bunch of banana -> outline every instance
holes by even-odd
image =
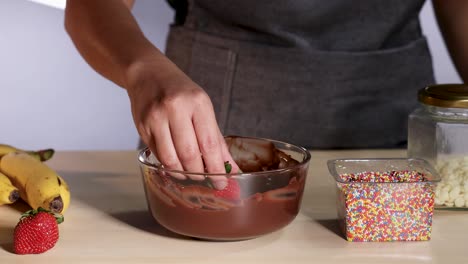
[[[0,145],[0,170],[11,182],[19,191],[19,196],[34,209],[41,207],[50,211],[63,214],[68,208],[70,201],[70,192],[67,183],[53,170],[42,162],[51,158],[55,152],[51,149],[37,151],[23,151],[7,145]]]
[[[20,197],[18,188],[14,187],[13,185],[8,177],[2,173],[0,173],[0,205],[7,204],[11,204],[17,201]]]

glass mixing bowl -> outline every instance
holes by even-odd
[[[139,154],[138,158],[141,170],[148,207],[154,219],[167,229],[179,234],[191,237],[210,240],[239,240],[250,239],[276,231],[286,226],[293,221],[298,214],[303,194],[311,154],[306,149],[290,144],[268,139],[235,137],[239,140],[246,140],[250,143],[259,144],[270,143],[283,154],[278,158],[290,157],[297,161],[292,165],[284,166],[278,169],[230,174],[210,174],[168,170],[163,167],[149,149],[143,149]],[[213,188],[211,182],[210,177],[226,177],[229,183],[227,189],[219,191]],[[202,175],[205,180],[191,180],[193,175]],[[181,181],[177,178],[187,178]]]

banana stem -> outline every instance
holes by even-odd
[[[42,149],[44,150],[32,151],[27,151],[28,154],[32,156],[33,156],[41,161],[46,161],[52,158],[55,152],[54,149]]]

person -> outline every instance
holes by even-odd
[[[224,161],[233,161],[222,138],[225,134],[273,138],[316,149],[343,148],[386,148],[405,146],[407,116],[417,105],[417,89],[435,83],[430,52],[419,22],[419,14],[424,0],[408,1],[404,0],[384,1],[245,0],[173,0],[168,2],[176,8],[176,18],[170,29],[165,54],[147,40],[131,13],[132,0],[67,0],[65,15],[65,27],[73,42],[86,61],[100,74],[126,89],[130,100],[135,125],[143,141],[166,167],[179,170],[224,172]],[[463,77],[467,75],[466,56],[463,52],[468,40],[463,33],[464,11],[468,6],[455,1],[436,0],[434,6],[443,32],[455,63]]]

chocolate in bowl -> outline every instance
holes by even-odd
[[[250,239],[276,231],[290,224],[298,214],[303,194],[311,154],[303,148],[286,143],[272,140],[256,138],[244,138],[247,140],[262,143],[268,142],[274,145],[275,149],[285,153],[297,161],[292,165],[274,169],[267,168],[263,171],[247,172],[232,174],[203,174],[206,179],[202,181],[186,180],[177,180],[172,174],[179,173],[189,176],[195,173],[165,170],[147,148],[142,150],[139,155],[140,167],[142,172],[146,197],[149,209],[153,217],[164,227],[178,234],[202,239],[215,240],[239,240]],[[232,199],[215,195],[216,190],[212,188],[208,177],[226,177],[237,182],[240,193],[238,199]]]

